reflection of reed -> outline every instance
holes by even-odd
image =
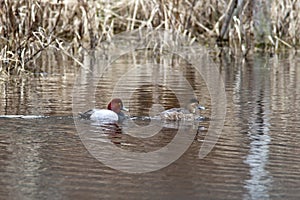
[[[230,149],[238,154],[240,159],[244,159],[243,162],[249,170],[248,174],[244,176],[244,188],[247,192],[244,196],[245,199],[266,199],[274,197],[274,193],[279,194],[282,192],[286,194],[286,191],[292,191],[298,193],[293,189],[282,184],[282,181],[289,176],[296,179],[295,171],[299,171],[298,141],[299,125],[300,90],[299,86],[300,75],[298,58],[294,54],[276,55],[269,57],[269,55],[256,53],[252,58],[244,60],[226,55],[220,56],[227,87],[227,95],[232,97],[232,101],[228,102],[227,122],[229,125],[229,131],[224,130],[223,137],[228,139],[226,144]],[[231,160],[234,160],[234,155],[230,155]],[[237,166],[241,163],[236,162]]]
[[[163,86],[159,85],[145,85],[143,86],[135,89],[131,98],[129,106],[133,108],[130,113],[134,116],[149,116],[149,112],[152,107],[154,104],[158,104],[163,105],[164,109],[168,109],[174,107],[178,107],[179,105],[178,101],[174,93],[169,89]],[[158,96],[153,97],[154,94],[158,94]]]
[[[200,76],[184,59],[174,54],[164,55],[154,55],[152,51],[144,51],[140,50],[129,54],[123,55],[112,63],[108,68],[103,67],[108,63],[99,62],[99,53],[84,55],[82,62],[85,67],[80,67],[80,84],[84,86],[80,92],[83,98],[78,101],[84,106],[81,111],[89,109],[93,107],[105,108],[109,100],[114,89],[115,85],[124,74],[134,67],[148,65],[151,67],[145,67],[141,70],[134,70],[130,75],[140,83],[146,79],[145,74],[149,74],[148,77],[149,81],[141,88],[136,88],[136,82],[128,83],[128,87],[123,92],[133,91],[134,96],[130,103],[135,110],[137,115],[142,114],[153,104],[162,104],[166,109],[180,106],[173,87],[180,88],[188,81],[201,103],[205,104],[206,108],[209,101],[207,89]],[[71,114],[71,103],[72,99],[71,94],[73,87],[76,70],[76,63],[64,55],[56,52],[47,51],[42,54],[34,61],[33,66],[37,65],[42,67],[36,69],[34,74],[8,82],[1,82],[0,86],[1,90],[1,99],[0,110],[1,114],[24,114],[47,115],[60,115]],[[162,79],[172,84],[173,89],[165,85]],[[171,73],[172,72],[178,72],[182,75],[181,79]],[[146,108],[142,113],[138,113],[139,108]],[[185,95],[186,91],[182,89],[179,95]],[[160,82],[157,83],[156,77],[160,77]],[[149,82],[154,83],[150,87]]]
[[[241,133],[247,133],[248,137],[250,141],[248,153],[244,161],[250,168],[250,178],[244,182],[244,186],[249,193],[244,195],[244,199],[265,199],[269,197],[269,192],[272,182],[272,177],[266,167],[269,161],[269,145],[271,138],[269,133],[270,121],[271,100],[270,87],[271,89],[269,68],[268,64],[269,58],[255,53],[253,62],[246,62],[234,75],[236,76],[229,76],[230,79],[234,77],[234,86],[233,97],[236,105],[240,106],[238,114],[238,118],[241,120],[239,126],[242,127]]]
[[[299,108],[300,84],[299,85],[300,76],[300,72],[298,64],[300,60],[295,56],[297,55],[289,54],[287,55],[275,55],[272,61],[272,72],[271,76],[272,86],[272,92],[273,102],[272,107],[274,111],[285,112],[290,112],[290,110],[295,108]],[[297,116],[292,116],[295,117]]]
[[[10,77],[4,82],[0,82],[0,88],[2,92],[0,94],[0,114],[22,114],[45,115],[51,115],[71,114],[71,94],[76,72],[76,64],[71,60],[64,56],[59,55],[55,52],[48,51],[43,53],[35,62],[35,65],[42,66],[33,73],[22,77]]]
[[[150,108],[152,108],[152,105],[157,105],[161,104],[164,109],[168,109],[174,107],[184,107],[192,98],[193,91],[200,101],[205,100],[205,104],[209,101],[207,99],[208,94],[207,89],[200,76],[192,66],[179,56],[170,52],[156,52],[146,49],[148,50],[138,50],[131,53],[120,56],[108,67],[98,84],[99,93],[105,90],[99,88],[105,84],[110,86],[115,95],[122,98],[125,96],[129,99],[124,102],[128,101],[131,115],[143,116],[147,116]],[[131,97],[127,97],[130,93]],[[181,97],[181,101],[177,99]]]

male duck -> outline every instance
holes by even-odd
[[[174,108],[166,110],[160,113],[160,115],[161,119],[173,121],[180,120],[194,120],[198,118],[199,117],[198,110],[205,110],[205,107],[199,105],[199,102],[195,99],[194,99],[189,102],[189,104],[185,107],[187,108]]]
[[[85,112],[79,114],[81,118],[88,119],[95,121],[98,121],[115,122],[124,120],[126,116],[125,115],[121,110],[128,111],[123,105],[123,103],[121,99],[119,98],[113,98],[109,103],[107,107],[107,109],[92,109]]]

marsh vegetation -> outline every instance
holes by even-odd
[[[18,74],[25,71],[30,72],[39,67],[32,63],[37,56],[43,51],[50,48],[58,49],[68,56],[75,58],[83,51],[97,48],[101,48],[101,42],[110,39],[113,35],[124,31],[128,31],[143,27],[151,29],[161,28],[179,32],[186,35],[193,41],[208,45],[216,44],[240,51],[246,56],[250,52],[257,49],[274,52],[284,49],[295,49],[299,46],[300,28],[299,12],[300,8],[300,1],[294,0],[277,0],[271,1],[253,0],[211,0],[207,1],[191,0],[48,0],[0,0],[0,70],[2,74]]]

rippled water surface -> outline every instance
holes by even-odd
[[[212,151],[203,159],[199,159],[198,155],[209,126],[212,108],[210,95],[204,80],[194,67],[185,62],[182,58],[174,56],[170,58],[156,58],[143,52],[136,52],[131,55],[126,55],[115,60],[111,67],[99,72],[98,64],[90,57],[84,57],[85,68],[76,68],[74,63],[62,61],[62,57],[56,56],[50,68],[44,67],[42,72],[22,78],[2,78],[0,84],[1,95],[0,100],[0,199],[300,199],[300,72],[299,59],[292,54],[275,56],[255,54],[247,60],[222,55],[215,63],[223,78],[227,95],[226,116],[222,133]],[[135,137],[126,131],[129,124],[125,122],[118,127],[102,127],[90,121],[76,119],[77,113],[91,107],[104,107],[113,95],[131,95],[123,102],[130,110],[129,114],[141,128],[151,123],[148,117],[163,109],[180,106],[180,97],[189,97],[187,82],[202,105],[207,108],[201,114],[209,119],[195,122],[187,122],[182,124],[158,121],[157,126],[161,128],[157,133],[146,138]],[[146,173],[132,174],[112,169],[96,159],[84,146],[79,133],[87,130],[98,134],[94,144],[99,146],[99,154],[107,154],[113,159],[119,157],[115,154],[110,154],[103,148],[107,144],[112,144],[121,150],[136,153],[156,151],[168,145],[176,136],[180,125],[186,132],[186,136],[194,138],[187,150],[180,158],[164,168]],[[129,166],[132,160],[124,158],[117,161]],[[72,97],[75,93],[77,105],[72,107]],[[75,85],[76,75],[81,77]],[[149,160],[149,167],[154,164]]]

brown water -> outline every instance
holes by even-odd
[[[0,115],[40,115],[46,117],[24,119],[13,117],[0,118],[0,199],[300,199],[300,72],[299,59],[294,55],[265,55],[256,54],[247,60],[222,55],[216,62],[222,74],[225,84],[227,99],[227,110],[224,128],[217,143],[209,154],[203,159],[199,159],[198,154],[208,127],[211,121],[207,120],[196,122],[201,129],[189,148],[180,158],[165,168],[148,173],[134,174],[125,173],[108,167],[93,157],[84,146],[75,127],[72,110],[72,95],[75,78],[79,73],[74,63],[65,61],[63,57],[57,56],[50,59],[50,67],[43,67],[43,73],[18,79],[2,80],[0,84],[1,95],[0,100]],[[128,83],[122,85],[133,94],[125,104],[131,111],[130,116],[148,116],[151,106],[158,103],[168,108],[180,105],[175,95],[186,95],[186,90],[178,84],[175,91],[167,87],[150,85],[146,73],[142,67]],[[78,107],[83,110],[91,104],[97,107],[104,107],[111,97],[116,82],[131,68],[133,63],[143,65],[145,60],[138,53],[119,58],[101,77],[91,77],[95,72],[84,69],[86,81],[81,81],[80,93],[91,94],[91,99],[88,94],[78,101],[83,103]],[[164,128],[158,135],[146,139],[134,137],[126,134],[116,137],[111,137],[106,134],[99,136],[103,143],[114,142],[118,148],[139,152],[149,152],[166,146],[177,133],[176,124],[162,124]],[[211,111],[211,100],[205,82],[193,67],[186,64],[172,67],[172,70],[181,71],[189,82],[200,101],[207,109],[202,114],[209,118]],[[169,62],[164,65],[147,69],[154,76],[165,75]],[[90,80],[98,80],[94,100]],[[150,120],[140,119],[134,120],[141,125],[147,125]],[[80,121],[82,126],[97,127],[88,121]],[[89,57],[84,62],[92,63]],[[125,159],[121,162],[131,162]],[[181,62],[179,58],[174,59]]]

